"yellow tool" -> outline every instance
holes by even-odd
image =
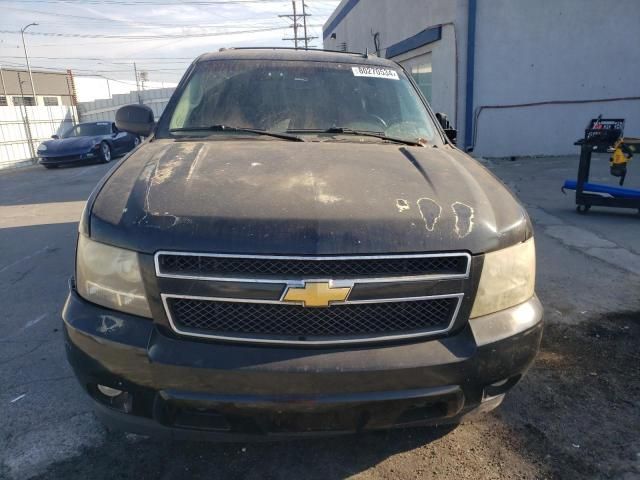
[[[617,140],[613,146],[613,152],[610,161],[610,174],[616,177],[620,177],[619,185],[623,186],[627,171],[627,165],[636,150],[638,145],[640,145],[640,139],[636,138],[626,138],[622,137]]]

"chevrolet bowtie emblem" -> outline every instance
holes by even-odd
[[[350,287],[339,287],[333,288],[329,282],[308,282],[302,287],[288,287],[286,292],[282,299],[283,301],[301,303],[305,307],[327,307],[333,302],[342,302],[347,298],[351,289]]]

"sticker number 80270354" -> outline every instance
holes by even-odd
[[[374,66],[355,66],[357,67],[352,67],[353,75],[359,77],[364,77],[383,78],[388,79],[399,80],[398,73],[394,70],[389,68]]]

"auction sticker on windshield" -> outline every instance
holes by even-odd
[[[398,73],[394,70],[389,68],[374,66],[358,66],[352,67],[353,75],[359,77],[364,77],[383,78],[390,79],[399,80]]]

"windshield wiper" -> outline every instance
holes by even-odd
[[[377,138],[388,141],[413,146],[424,146],[423,142],[416,140],[409,140],[385,135],[383,132],[379,132],[363,130],[359,130],[343,127],[333,127],[326,129],[290,129],[286,131],[289,133],[318,133],[341,134],[370,137]]]
[[[220,124],[215,124],[217,125],[191,127],[175,128],[168,130],[172,133],[177,132],[200,131],[225,132],[235,132],[250,133],[278,138],[291,141],[304,142],[305,140],[298,136],[292,135],[285,133],[271,132],[266,130],[231,126]]]

